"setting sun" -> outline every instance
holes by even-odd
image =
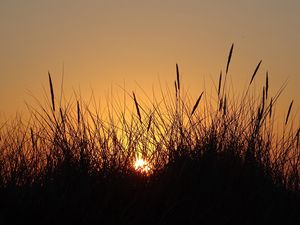
[[[150,173],[152,169],[148,161],[147,161],[143,159],[136,159],[135,163],[134,164],[134,169],[139,172],[142,173],[148,174]]]

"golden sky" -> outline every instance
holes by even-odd
[[[24,101],[30,101],[29,91],[39,98],[43,85],[48,91],[48,83],[47,71],[51,72],[56,88],[60,87],[62,68],[64,63],[64,88],[67,93],[80,88],[83,97],[94,90],[96,96],[102,96],[112,87],[126,83],[126,89],[141,92],[137,87],[136,82],[151,96],[151,85],[158,86],[159,79],[163,87],[166,83],[173,87],[175,76],[175,63],[179,63],[184,85],[196,97],[205,88],[209,91],[213,88],[212,81],[217,81],[220,69],[224,70],[230,45],[234,42],[235,46],[230,72],[237,89],[244,87],[249,81],[258,62],[262,59],[262,65],[257,77],[263,80],[267,69],[269,71],[271,88],[274,92],[288,78],[288,86],[281,100],[282,107],[287,109],[291,99],[295,100],[294,109],[299,111],[300,65],[300,0],[237,0],[233,1],[195,0],[105,0],[88,0],[84,1],[74,0],[0,0],[0,116],[24,110]]]

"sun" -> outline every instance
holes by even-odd
[[[145,159],[138,158],[134,163],[134,169],[139,172],[144,174],[148,175],[150,174],[152,170],[151,166],[148,161],[144,160]]]

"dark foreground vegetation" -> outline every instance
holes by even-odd
[[[270,97],[268,75],[259,95],[253,95],[251,87],[260,67],[260,62],[254,72],[244,93],[238,97],[229,91],[228,71],[232,55],[231,48],[225,71],[220,75],[215,98],[202,93],[194,102],[181,87],[178,66],[174,94],[168,90],[159,101],[154,97],[149,104],[142,104],[133,92],[132,101],[133,109],[117,105],[108,108],[106,116],[95,107],[91,111],[91,103],[80,100],[63,102],[54,95],[54,88],[49,73],[50,99],[47,106],[40,105],[38,109],[30,107],[31,119],[24,124],[20,118],[1,125],[0,136],[0,224],[70,224],[74,225],[111,224],[257,224],[298,224],[300,220],[300,182],[299,177],[300,163],[299,126],[291,120],[293,102],[287,110],[282,131],[274,130],[274,107],[284,86],[273,96]],[[136,170],[133,165],[137,158],[143,158],[149,162],[150,171]]]

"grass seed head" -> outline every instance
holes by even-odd
[[[250,81],[249,85],[251,85],[251,84],[253,81],[257,73],[262,62],[262,60],[261,60],[256,67],[256,69],[255,69]]]
[[[226,75],[228,73],[229,67],[231,61],[234,45],[234,43],[232,43],[228,57],[226,68]]]
[[[289,106],[286,118],[285,123],[285,125],[287,125],[291,111],[293,104],[293,100],[292,100]]]
[[[52,107],[53,111],[55,111],[55,107],[54,96],[53,86],[51,76],[49,71],[48,70],[48,75],[49,81],[50,91],[51,97]]]

